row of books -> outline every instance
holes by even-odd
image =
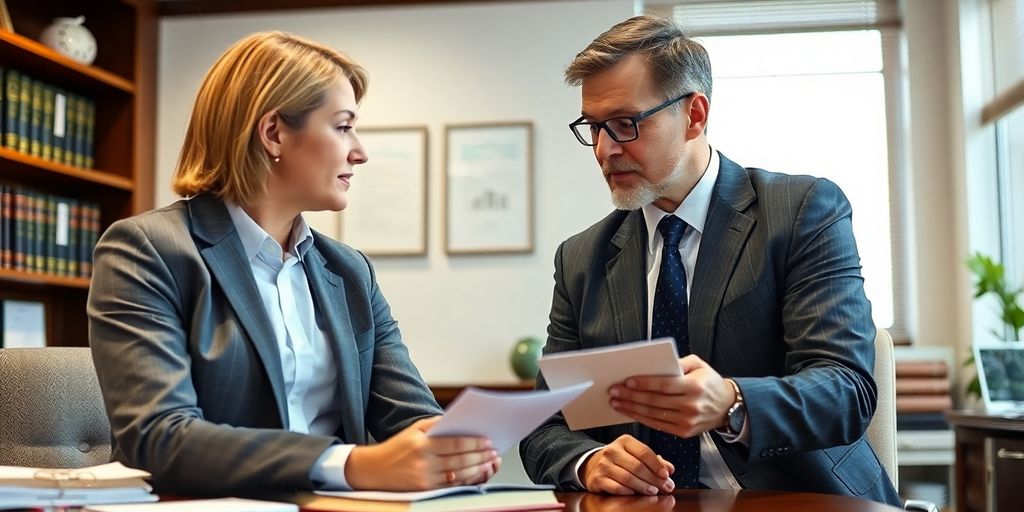
[[[90,277],[92,264],[92,251],[98,239],[101,221],[99,206],[95,203],[62,197],[13,185],[0,185],[0,268],[31,272],[45,273],[68,277]]]
[[[3,81],[2,112],[3,121],[0,125],[4,147],[28,155],[66,165],[84,168],[94,168],[94,139],[96,106],[93,100],[65,91],[55,86],[35,79],[14,69],[7,69],[2,72]]]
[[[946,361],[937,360],[919,360],[895,361],[895,373],[897,429],[922,430],[939,430],[949,428],[943,413],[952,408],[951,386]]]

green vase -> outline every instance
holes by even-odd
[[[510,358],[510,363],[515,374],[520,378],[524,380],[535,379],[539,371],[538,361],[542,354],[543,344],[540,340],[534,337],[524,337],[516,342],[513,348]]]

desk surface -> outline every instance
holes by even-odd
[[[790,512],[813,511],[846,512],[894,512],[902,509],[871,501],[851,497],[810,493],[798,493],[746,490],[740,492],[709,490],[683,490],[672,495],[623,497],[584,493],[556,493],[558,500],[566,505],[565,512],[682,512]]]

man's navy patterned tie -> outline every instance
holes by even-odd
[[[686,276],[680,253],[679,246],[687,224],[675,215],[667,215],[660,221],[658,228],[664,240],[661,265],[654,298],[652,326],[652,338],[671,337],[675,339],[679,356],[684,357],[690,353],[688,338]],[[651,429],[650,448],[674,465],[675,471],[672,477],[678,488],[698,488],[703,486],[698,483],[700,471],[700,451],[699,436],[685,439],[660,431]]]

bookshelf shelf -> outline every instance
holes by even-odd
[[[84,183],[125,191],[131,191],[134,187],[133,180],[100,170],[78,168],[60,164],[28,155],[9,149],[0,147],[0,159],[9,175],[24,174],[23,178],[25,182],[30,183],[34,182],[51,184],[55,181],[63,182],[73,186],[80,186]]]
[[[15,67],[23,71],[82,91],[102,94],[114,91],[130,94],[135,93],[135,86],[133,82],[97,67],[82,64],[60,54],[38,42],[22,35],[0,29],[0,57],[6,66]]]
[[[32,83],[32,101],[27,108],[18,103],[17,125],[10,125],[5,116],[0,131],[17,134],[15,147],[5,136],[0,138],[0,188],[10,199],[0,202],[0,218],[9,221],[0,230],[6,251],[0,251],[0,301],[13,300],[43,303],[46,316],[46,346],[84,346],[88,345],[86,305],[91,280],[87,277],[67,277],[52,270],[66,254],[70,273],[75,260],[86,263],[95,237],[115,221],[153,208],[153,194],[157,35],[156,0],[4,0],[14,30],[0,30],[0,67],[4,87],[0,92],[5,108],[11,105],[9,91],[8,75]],[[97,60],[89,66],[72,60],[39,42],[41,33],[56,17],[85,16],[84,26],[96,37]],[[86,157],[76,166],[56,162],[57,151],[48,152],[48,141],[63,138],[65,151],[74,146],[75,153]],[[25,130],[36,147],[24,148]],[[46,254],[43,265],[28,257]],[[83,146],[71,136],[82,137],[86,133]],[[35,105],[42,88],[41,108]],[[31,260],[35,271],[27,271]],[[63,93],[64,101],[53,99]],[[23,260],[15,256],[25,252]]]
[[[86,278],[74,278],[54,275],[43,273],[36,273],[5,269],[0,269],[0,280],[4,281],[35,285],[43,285],[53,287],[81,289],[88,289],[90,284],[90,279]]]

